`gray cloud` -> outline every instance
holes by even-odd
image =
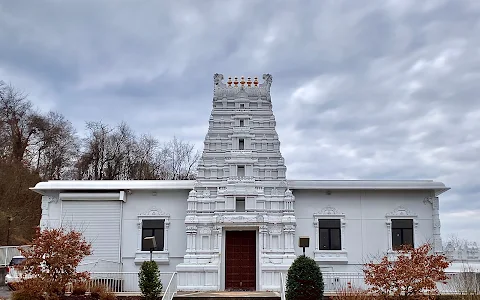
[[[475,239],[480,222],[473,212],[480,212],[480,188],[477,180],[480,176],[480,107],[478,82],[480,78],[480,3],[474,0],[426,1],[403,0],[377,1],[210,1],[208,5],[190,1],[76,1],[60,2],[51,0],[40,3],[36,1],[8,1],[0,4],[0,77],[29,92],[31,99],[43,110],[54,109],[66,115],[81,132],[86,120],[100,120],[113,124],[125,119],[137,132],[151,133],[161,139],[168,139],[174,134],[192,141],[201,148],[211,107],[212,74],[259,76],[266,72],[273,73],[272,99],[289,178],[354,179],[435,179],[446,183],[453,188],[440,198],[444,237],[456,231],[464,237]]]

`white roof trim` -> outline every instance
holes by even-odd
[[[442,193],[450,189],[440,182],[435,182],[431,180],[288,180],[288,187],[293,190],[300,189],[341,190],[434,190],[437,196]]]
[[[43,195],[49,191],[86,190],[192,190],[196,181],[192,180],[64,180],[52,180],[54,181],[40,182],[30,189]],[[289,180],[288,185],[289,189],[296,190],[376,190],[434,190],[436,195],[438,195],[450,189],[440,182],[436,182],[429,180],[330,180]]]

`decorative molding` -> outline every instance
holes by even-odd
[[[295,225],[284,225],[284,229],[283,227],[284,232],[293,233],[294,233],[296,228],[295,229]]]
[[[197,226],[187,226],[186,229],[186,233],[195,234],[197,233]]]
[[[340,212],[335,208],[329,205],[325,207],[318,212],[314,213],[314,215],[315,219],[323,217],[330,217],[345,218],[345,214]]]
[[[54,202],[57,203],[59,199],[59,197],[57,196],[45,196],[47,199],[48,203]]]
[[[167,213],[160,209],[158,209],[154,206],[149,209],[149,210],[142,213],[138,214],[137,219],[138,217],[137,224],[138,228],[137,233],[137,252],[135,260],[137,260],[137,256],[145,251],[141,251],[142,239],[142,226],[143,220],[160,219],[164,220],[164,251],[154,251],[160,253],[167,253],[167,263],[168,261],[168,247],[169,243],[168,242],[170,219],[170,214]]]
[[[313,222],[315,230],[315,241],[314,239],[315,247],[315,251],[344,251],[346,254],[345,247],[345,229],[346,225],[345,214],[340,212],[335,208],[329,205],[325,206],[320,212],[313,213]],[[340,219],[341,243],[342,250],[319,250],[319,243],[320,239],[319,234],[319,219]]]
[[[386,217],[390,218],[393,217],[412,217],[416,218],[417,216],[418,215],[414,213],[408,209],[403,206],[398,206],[396,209],[386,214]]]
[[[432,204],[433,206],[434,198],[435,197],[425,197],[423,201],[424,204],[426,205],[428,203]]]
[[[268,226],[266,225],[260,225],[259,228],[259,232],[262,233],[267,233],[268,231]]]
[[[209,227],[201,227],[199,230],[199,234],[204,235],[210,235],[212,233],[212,229]]]
[[[150,210],[139,214],[138,217],[170,217],[170,214],[167,213],[160,209],[155,208],[157,207],[152,207]]]
[[[279,226],[273,226],[269,228],[269,234],[272,235],[280,235],[282,232],[282,228]]]
[[[348,252],[344,250],[315,250],[314,253],[314,260],[318,262],[329,262],[344,263],[348,263]]]
[[[388,248],[388,253],[397,253],[393,251],[392,238],[392,219],[400,218],[401,219],[413,219],[413,240],[414,246],[419,243],[418,228],[419,223],[417,218],[417,214],[411,211],[403,206],[397,206],[394,210],[390,212],[385,215],[386,219],[387,232]]]
[[[220,223],[256,223],[263,222],[263,217],[260,215],[221,215],[217,217],[217,222]]]

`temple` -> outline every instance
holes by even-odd
[[[157,243],[151,258],[160,265],[161,272],[175,272],[178,290],[280,290],[280,275],[285,273],[295,258],[304,252],[298,245],[300,236],[310,241],[305,253],[317,261],[323,272],[359,272],[366,257],[380,253],[395,255],[394,250],[402,245],[409,244],[416,246],[429,241],[436,252],[443,252],[440,233],[439,196],[449,189],[443,183],[428,180],[286,180],[287,168],[281,150],[271,98],[272,76],[266,73],[260,82],[257,77],[229,77],[226,81],[222,74],[215,74],[213,80],[213,102],[201,158],[198,164],[196,181],[51,181],[39,183],[32,189],[43,195],[41,227],[69,225],[81,229],[94,246],[93,254],[85,260],[85,266],[95,265],[94,272],[136,272],[142,262],[151,256],[143,238],[155,235]]]

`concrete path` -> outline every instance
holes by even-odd
[[[176,297],[202,298],[207,297],[236,297],[234,298],[243,297],[247,298],[251,297],[253,298],[266,297],[278,297],[281,295],[276,292],[252,291],[233,291],[229,292],[223,291],[210,291],[208,292],[177,292]]]
[[[5,286],[0,286],[0,299],[9,299],[9,298],[11,294],[11,293],[7,287]]]

